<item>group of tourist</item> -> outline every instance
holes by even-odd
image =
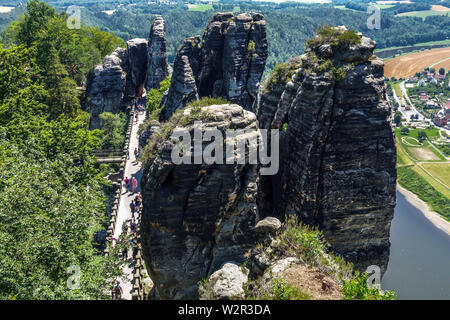
[[[136,193],[137,191],[138,182],[136,178],[134,177],[133,177],[130,179],[126,176],[124,180],[124,184],[125,186],[128,190],[129,191],[133,193]]]
[[[136,124],[138,123],[139,119],[139,114],[143,114],[145,111],[145,105],[142,100],[144,100],[140,98],[136,98],[135,101],[135,118]]]
[[[130,241],[129,239],[129,245],[124,248],[122,252],[122,257],[124,260],[128,260],[129,254],[129,248],[132,247],[132,257],[135,261],[138,250],[137,241],[138,224],[140,216],[142,209],[142,197],[141,193],[137,192],[138,180],[134,177],[130,177],[132,178],[125,177],[124,181],[124,185],[128,191],[134,193],[132,194],[138,193],[133,199],[130,204],[131,218],[126,221],[129,222],[129,232],[127,225],[122,226],[124,227],[123,232],[128,233],[128,231],[132,236]],[[135,120],[137,124],[139,120],[139,114],[145,113],[145,106],[141,103],[141,99],[138,97],[135,101]],[[111,292],[112,299],[120,300],[123,293],[123,290],[118,280]],[[139,149],[135,148],[134,153],[135,158],[137,162],[139,155],[138,150]],[[129,159],[129,150],[127,150],[127,156]]]

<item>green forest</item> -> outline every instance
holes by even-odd
[[[106,134],[99,130],[89,131],[88,126],[89,114],[81,109],[78,86],[85,81],[85,76],[89,69],[118,46],[123,45],[123,40],[96,28],[84,27],[79,30],[69,30],[66,25],[67,15],[59,14],[50,6],[36,0],[30,0],[24,15],[12,23],[5,33],[5,43],[0,45],[0,182],[0,278],[0,299],[101,299],[109,297],[110,281],[121,274],[120,266],[111,258],[102,256],[99,246],[95,244],[95,236],[106,224],[104,187],[108,184],[104,178],[107,168],[96,168],[90,151],[102,148]],[[71,271],[80,273],[81,289],[68,290],[67,281]]]
[[[109,15],[102,11],[115,9],[118,1],[98,1],[84,0],[76,3],[85,7],[81,11],[81,19],[83,24],[87,26],[93,26],[112,33],[124,40],[135,38],[147,38],[151,23],[156,15],[162,15],[166,21],[169,61],[173,62],[178,47],[184,38],[197,34],[202,35],[205,25],[214,12],[221,11],[247,12],[252,11],[262,12],[267,22],[267,34],[269,46],[269,56],[267,60],[267,70],[272,70],[277,62],[284,61],[291,57],[301,55],[305,48],[305,41],[313,36],[315,30],[321,25],[346,25],[348,29],[354,29],[377,41],[377,49],[400,46],[409,46],[413,44],[446,39],[450,38],[450,17],[445,15],[428,17],[424,19],[417,17],[396,17],[395,14],[409,10],[419,10],[421,4],[399,5],[381,11],[381,29],[368,30],[366,23],[369,15],[366,11],[348,10],[342,10],[332,6],[341,2],[335,0],[332,4],[312,5],[297,3],[266,4],[262,5],[257,3],[221,1],[213,4],[213,8],[204,12],[196,11],[189,11],[187,6],[180,1],[178,5],[171,6],[154,4],[149,6],[147,1],[133,1],[136,5],[132,7],[122,7]],[[63,10],[72,1],[48,1],[60,6],[58,10]],[[5,17],[0,23],[0,30],[6,28],[7,21]],[[10,16],[20,14],[21,8],[17,8],[17,13],[10,12]],[[352,6],[347,0],[341,3]],[[357,5],[366,5],[363,1]],[[425,4],[424,9],[428,8],[429,4]],[[120,3],[127,4],[127,0]]]

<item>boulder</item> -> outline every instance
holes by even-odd
[[[243,286],[248,280],[248,271],[244,268],[233,263],[225,263],[220,269],[216,271],[210,276],[208,280],[207,287],[211,292],[213,299],[222,300],[236,299],[240,299],[244,298],[244,291]]]
[[[267,217],[262,220],[261,220],[256,224],[255,229],[256,232],[264,235],[267,234],[274,235],[281,228],[281,224],[280,220],[274,217]]]

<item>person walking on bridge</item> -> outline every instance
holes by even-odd
[[[119,281],[117,281],[116,286],[115,285],[111,293],[112,297],[112,299],[116,300],[120,300],[123,293],[123,290],[121,286]]]
[[[137,181],[135,177],[133,177],[132,180],[132,189],[133,193],[136,193],[137,189]]]
[[[136,205],[134,200],[130,203],[131,215],[132,213],[132,218],[134,218],[134,216],[136,209]]]
[[[126,176],[124,180],[124,184],[126,188],[129,188],[130,179]]]

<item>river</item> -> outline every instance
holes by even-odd
[[[420,210],[407,201],[404,195],[397,191],[397,203],[390,231],[391,249],[389,263],[386,272],[383,277],[381,287],[386,290],[395,290],[399,299],[450,299],[450,236],[436,227],[424,216]]]

